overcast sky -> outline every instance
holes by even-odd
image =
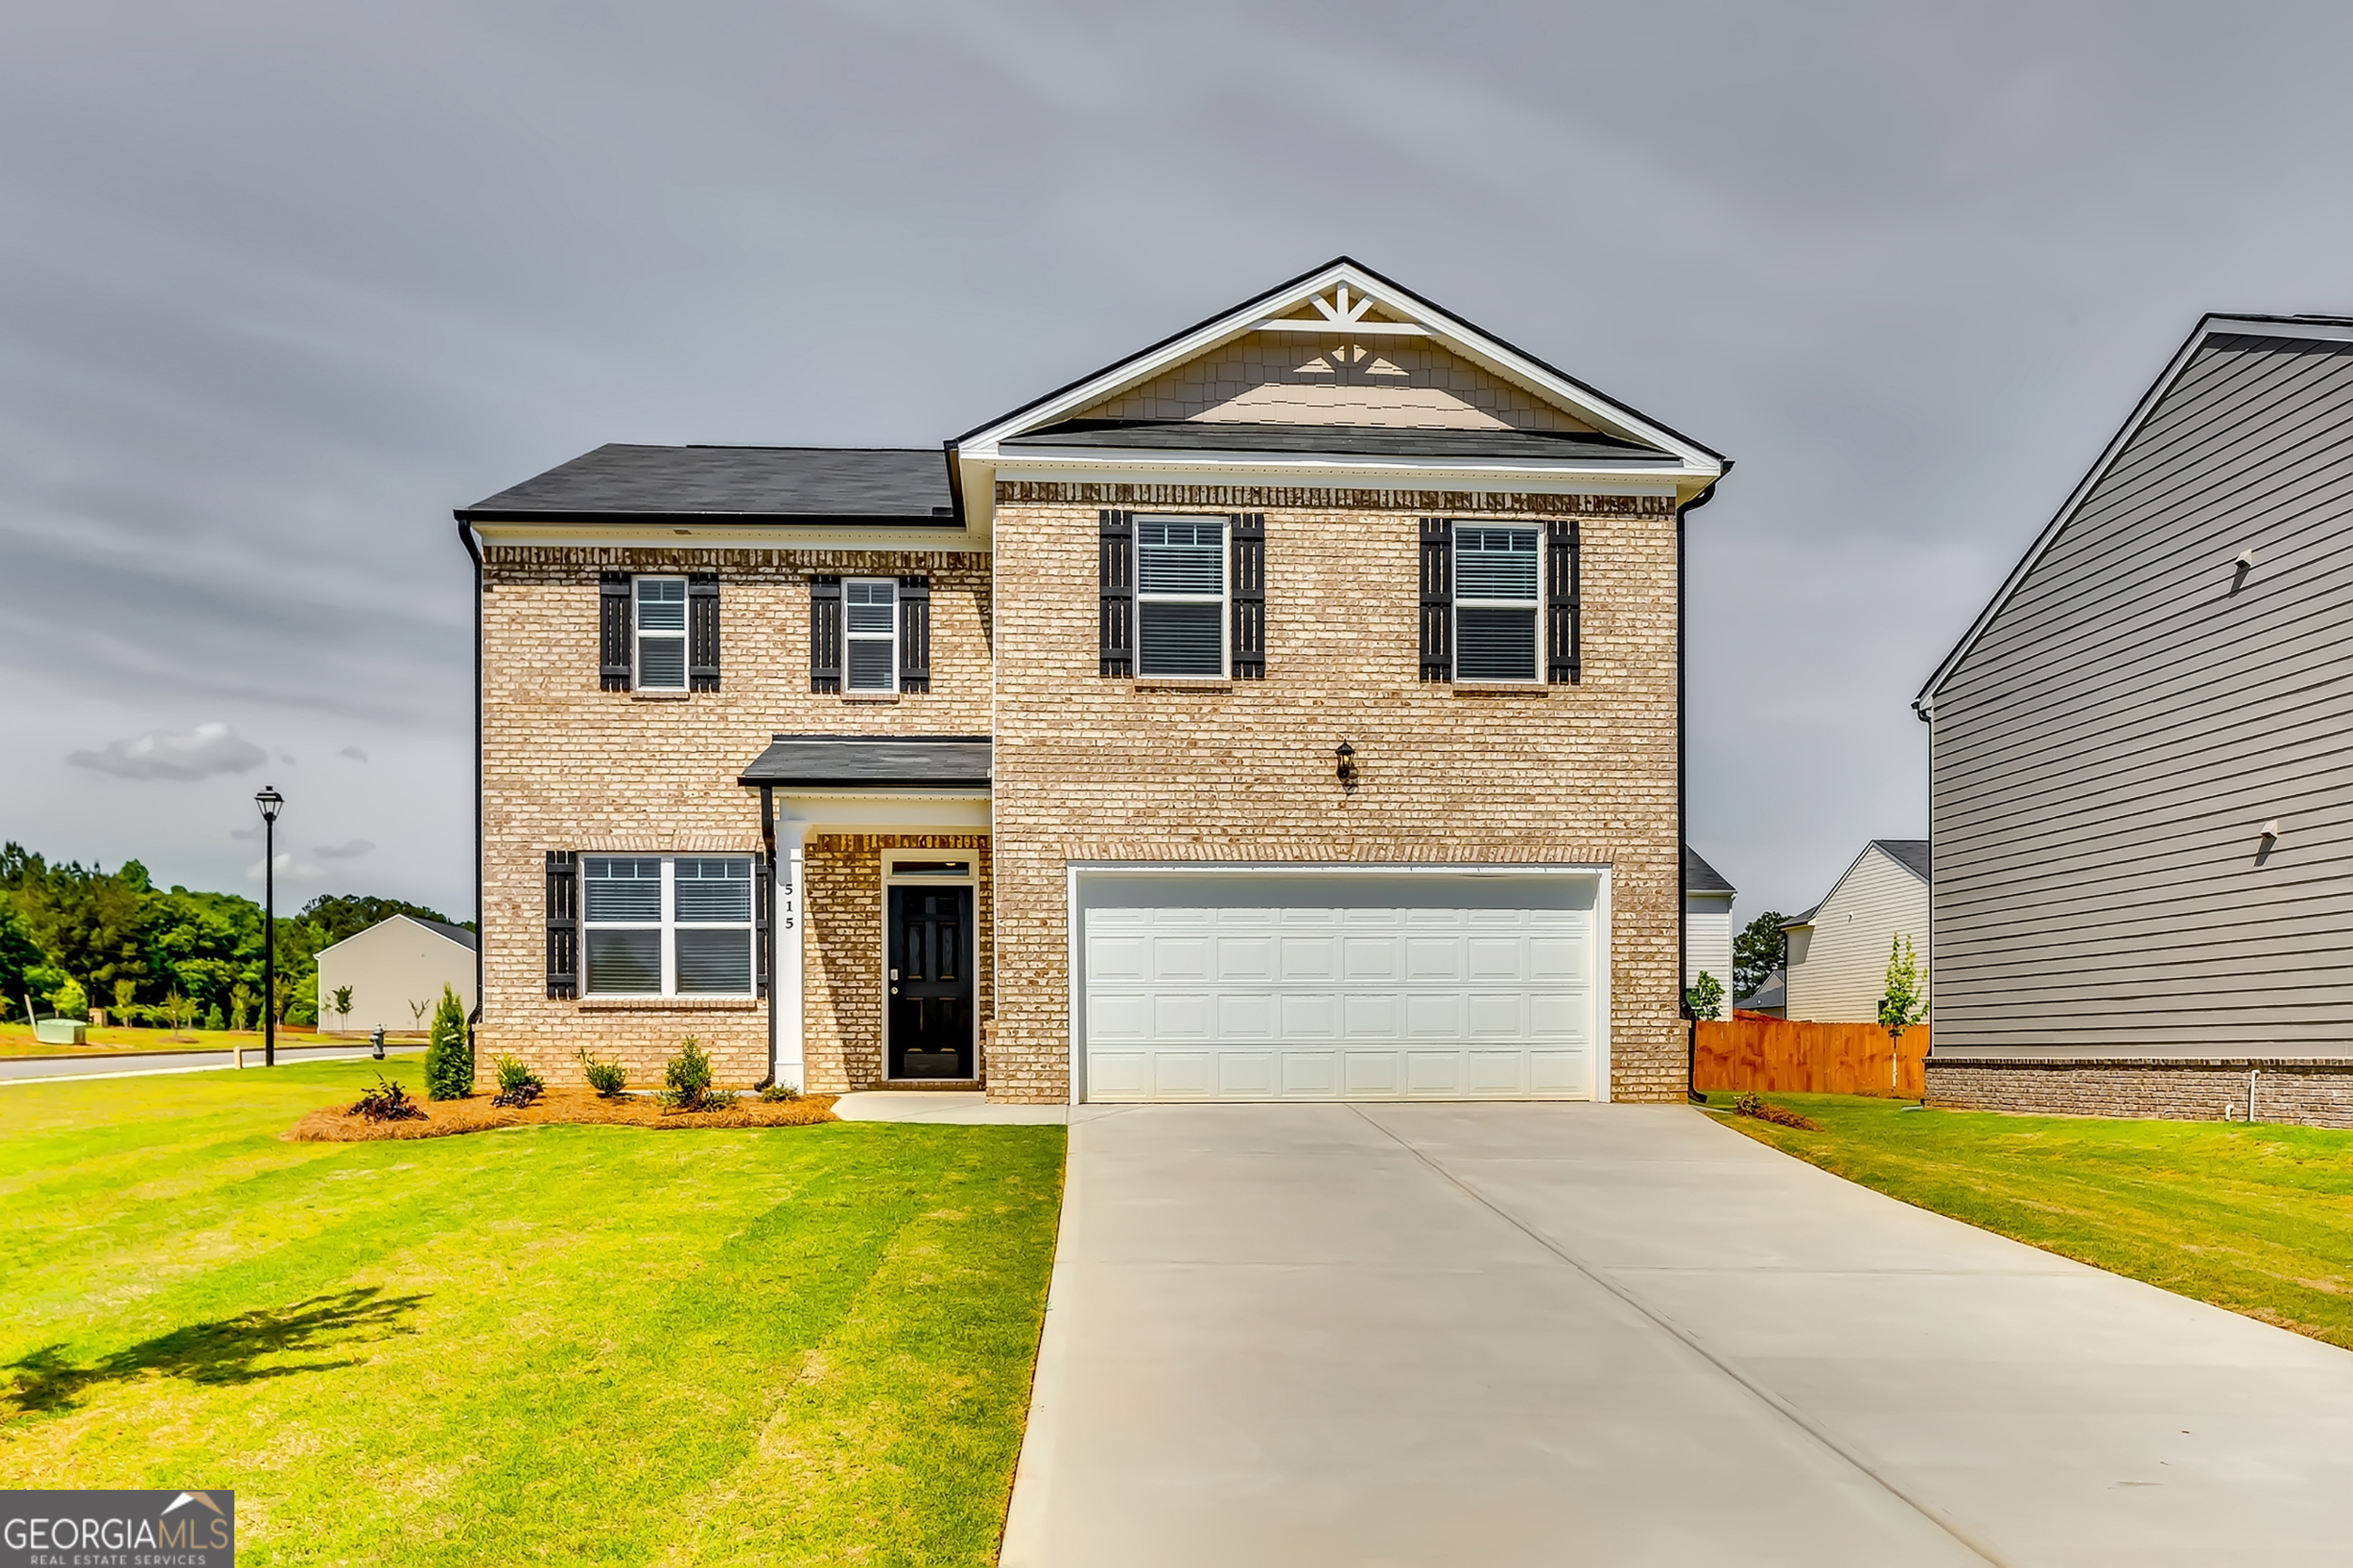
[[[105,4],[14,5],[0,59],[0,834],[62,857],[144,860],[162,881],[258,888],[251,793],[266,781],[287,793],[285,898],[368,890],[472,912],[468,572],[448,513],[603,441],[930,444],[1344,251],[1737,459],[1737,471],[1691,525],[1691,840],[1741,888],[1739,917],[1813,903],[1867,838],[1925,833],[1924,734],[1907,701],[2204,310],[2353,312],[2353,102],[2325,67],[2353,45],[2353,10],[2237,6],[1016,6]]]

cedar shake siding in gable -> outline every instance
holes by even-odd
[[[2177,376],[1975,639],[1931,687],[1937,1056],[2270,1058],[2353,1055],[2353,346],[2342,326],[2233,329],[2225,321],[2190,349]],[[2224,1093],[2206,1088],[2196,1098],[2218,1116]]]

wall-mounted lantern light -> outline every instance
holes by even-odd
[[[1355,748],[1344,739],[1336,749],[1337,765],[1336,776],[1345,792],[1353,793],[1358,782],[1358,769],[1355,758]]]

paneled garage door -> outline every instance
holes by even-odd
[[[1600,936],[1596,880],[1573,874],[1194,873],[1080,875],[1082,1096],[1094,1101],[1592,1098],[1596,1091]]]

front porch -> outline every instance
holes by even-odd
[[[994,906],[990,837],[990,744],[986,737],[779,736],[740,778],[760,792],[762,835],[775,867],[770,1061],[776,1080],[820,1093],[909,1087],[984,1088],[984,1024],[994,1016]]]

